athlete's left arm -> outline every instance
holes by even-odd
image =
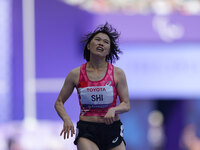
[[[114,75],[116,75],[113,77],[117,78],[115,80],[116,86],[120,101],[120,104],[119,105],[115,107],[115,114],[119,114],[121,113],[128,112],[130,110],[129,95],[128,91],[128,87],[125,74],[122,69],[121,69],[117,67],[115,67],[115,71]]]
[[[120,101],[120,104],[118,106],[110,108],[107,113],[104,117],[105,117],[105,121],[108,125],[109,124],[113,123],[115,115],[118,114],[125,113],[123,112],[128,112],[130,109],[129,96],[127,83],[125,74],[122,69],[121,69],[117,67],[115,67],[114,70],[114,74],[115,82],[116,86]]]

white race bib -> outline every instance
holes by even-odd
[[[106,86],[94,86],[90,87],[78,88],[80,95],[81,99],[80,99],[82,106],[82,107],[90,109],[91,108],[107,108],[111,106],[113,101],[113,87],[108,84],[104,85]]]

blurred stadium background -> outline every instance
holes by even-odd
[[[62,86],[64,80],[69,71],[85,62],[83,58],[83,44],[80,42],[83,35],[95,29],[97,25],[106,23],[106,21],[113,25],[121,34],[120,43],[120,47],[123,51],[119,61],[114,63],[125,71],[127,77],[129,89],[131,106],[130,112],[121,115],[121,119],[124,123],[125,129],[124,137],[127,144],[127,150],[200,150],[200,45],[200,0],[194,0],[83,0],[0,0],[0,150],[75,150],[76,148],[73,144],[74,137],[66,140],[59,136],[63,124],[54,109],[54,103]],[[77,93],[75,91],[65,105],[68,113],[75,124],[78,120],[79,108]]]

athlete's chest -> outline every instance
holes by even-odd
[[[98,81],[103,79],[106,75],[106,69],[102,70],[93,70],[90,69],[86,70],[87,75],[89,79],[89,80],[94,81]]]
[[[81,82],[80,85],[82,85],[82,86],[78,88],[78,90],[80,97],[80,101],[83,107],[88,108],[106,108],[111,106],[113,101],[113,97],[115,93],[114,90],[113,85],[111,81],[106,81],[108,82],[101,81],[103,82],[92,83],[94,82]]]

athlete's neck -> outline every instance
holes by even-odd
[[[101,69],[107,67],[107,63],[104,58],[104,60],[95,59],[97,60],[91,59],[90,60],[88,63],[88,67],[90,68],[97,69]]]

